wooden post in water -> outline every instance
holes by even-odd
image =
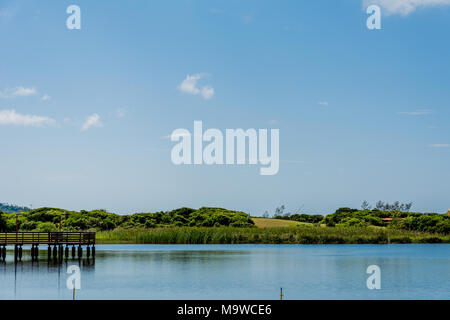
[[[283,294],[283,290],[284,289],[280,288],[280,300],[283,300],[284,295]]]
[[[0,259],[5,260],[6,250],[6,246],[10,245],[14,247],[14,261],[20,261],[22,258],[23,250],[24,246],[29,246],[31,247],[30,251],[31,259],[36,260],[39,255],[39,245],[48,245],[48,259],[54,258],[56,260],[63,260],[64,256],[67,259],[70,253],[70,246],[72,246],[72,257],[76,258],[76,250],[75,246],[78,246],[78,252],[79,258],[82,258],[83,246],[86,246],[87,250],[87,257],[95,258],[95,232],[50,232],[46,233],[34,232],[16,232],[12,233],[0,233]],[[15,227],[18,228],[18,223]]]
[[[75,285],[73,288],[73,300],[75,300]]]

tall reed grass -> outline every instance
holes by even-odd
[[[97,238],[100,243],[124,243],[122,242],[149,244],[245,244],[249,243],[256,244],[376,244],[399,243],[450,243],[450,236],[446,235],[422,233],[418,232],[374,227],[361,228],[353,227],[336,227],[298,226],[296,227],[264,228],[233,228],[229,227],[211,228],[183,227],[148,229],[118,229],[111,231],[98,233]]]

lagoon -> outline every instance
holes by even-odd
[[[67,268],[72,265],[80,266],[81,273],[81,289],[76,291],[76,299],[219,299],[253,299],[264,300],[279,299],[281,286],[286,299],[450,299],[450,244],[393,244],[389,245],[97,245],[96,260],[70,260],[61,264],[47,263],[46,252],[42,249],[39,262],[32,262],[25,250],[23,261],[15,265],[10,250],[5,263],[0,261],[0,299],[54,299],[71,300],[73,291],[66,288]],[[369,265],[378,265],[381,270],[381,290],[369,290],[365,282],[370,275],[365,272]]]

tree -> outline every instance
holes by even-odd
[[[58,229],[53,223],[49,222],[43,222],[39,223],[38,224],[38,228],[37,228],[39,232],[54,232],[58,231]]]
[[[413,202],[412,202],[405,204],[405,206],[404,211],[409,212],[413,204]]]
[[[285,206],[284,205],[280,205],[282,206],[276,208],[275,211],[275,216],[283,216],[284,210],[285,210]]]
[[[395,201],[393,204],[385,203],[381,201],[378,201],[376,205],[376,208],[382,211],[396,211],[409,212],[409,211],[411,208],[413,203],[412,202],[408,203],[400,203],[399,201]]]
[[[385,205],[384,206],[384,202],[380,201],[379,200],[376,204],[376,209],[381,210],[383,210]]]
[[[3,217],[3,213],[4,212],[0,211],[0,232],[4,232],[8,230],[5,229],[7,229],[6,224],[6,220],[4,216]]]
[[[400,209],[401,209],[403,205],[401,205],[399,201],[395,201],[391,207],[391,210],[396,211],[400,211]]]
[[[263,215],[263,218],[269,218],[269,214],[267,210],[266,210]]]
[[[364,200],[361,206],[362,210],[369,210],[371,209],[371,205],[365,200],[365,202]]]

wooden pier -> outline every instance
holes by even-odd
[[[14,245],[14,257],[15,261],[20,261],[22,258],[24,245],[31,245],[31,256],[33,260],[37,259],[39,255],[39,245],[43,245],[48,246],[48,259],[62,260],[63,256],[68,260],[70,251],[73,259],[77,256],[80,260],[83,255],[83,246],[86,246],[86,254],[87,258],[90,258],[92,253],[92,258],[95,258],[95,248],[96,232],[90,232],[17,232],[15,233],[0,233],[0,259],[5,261],[6,255],[6,246],[10,245]]]

